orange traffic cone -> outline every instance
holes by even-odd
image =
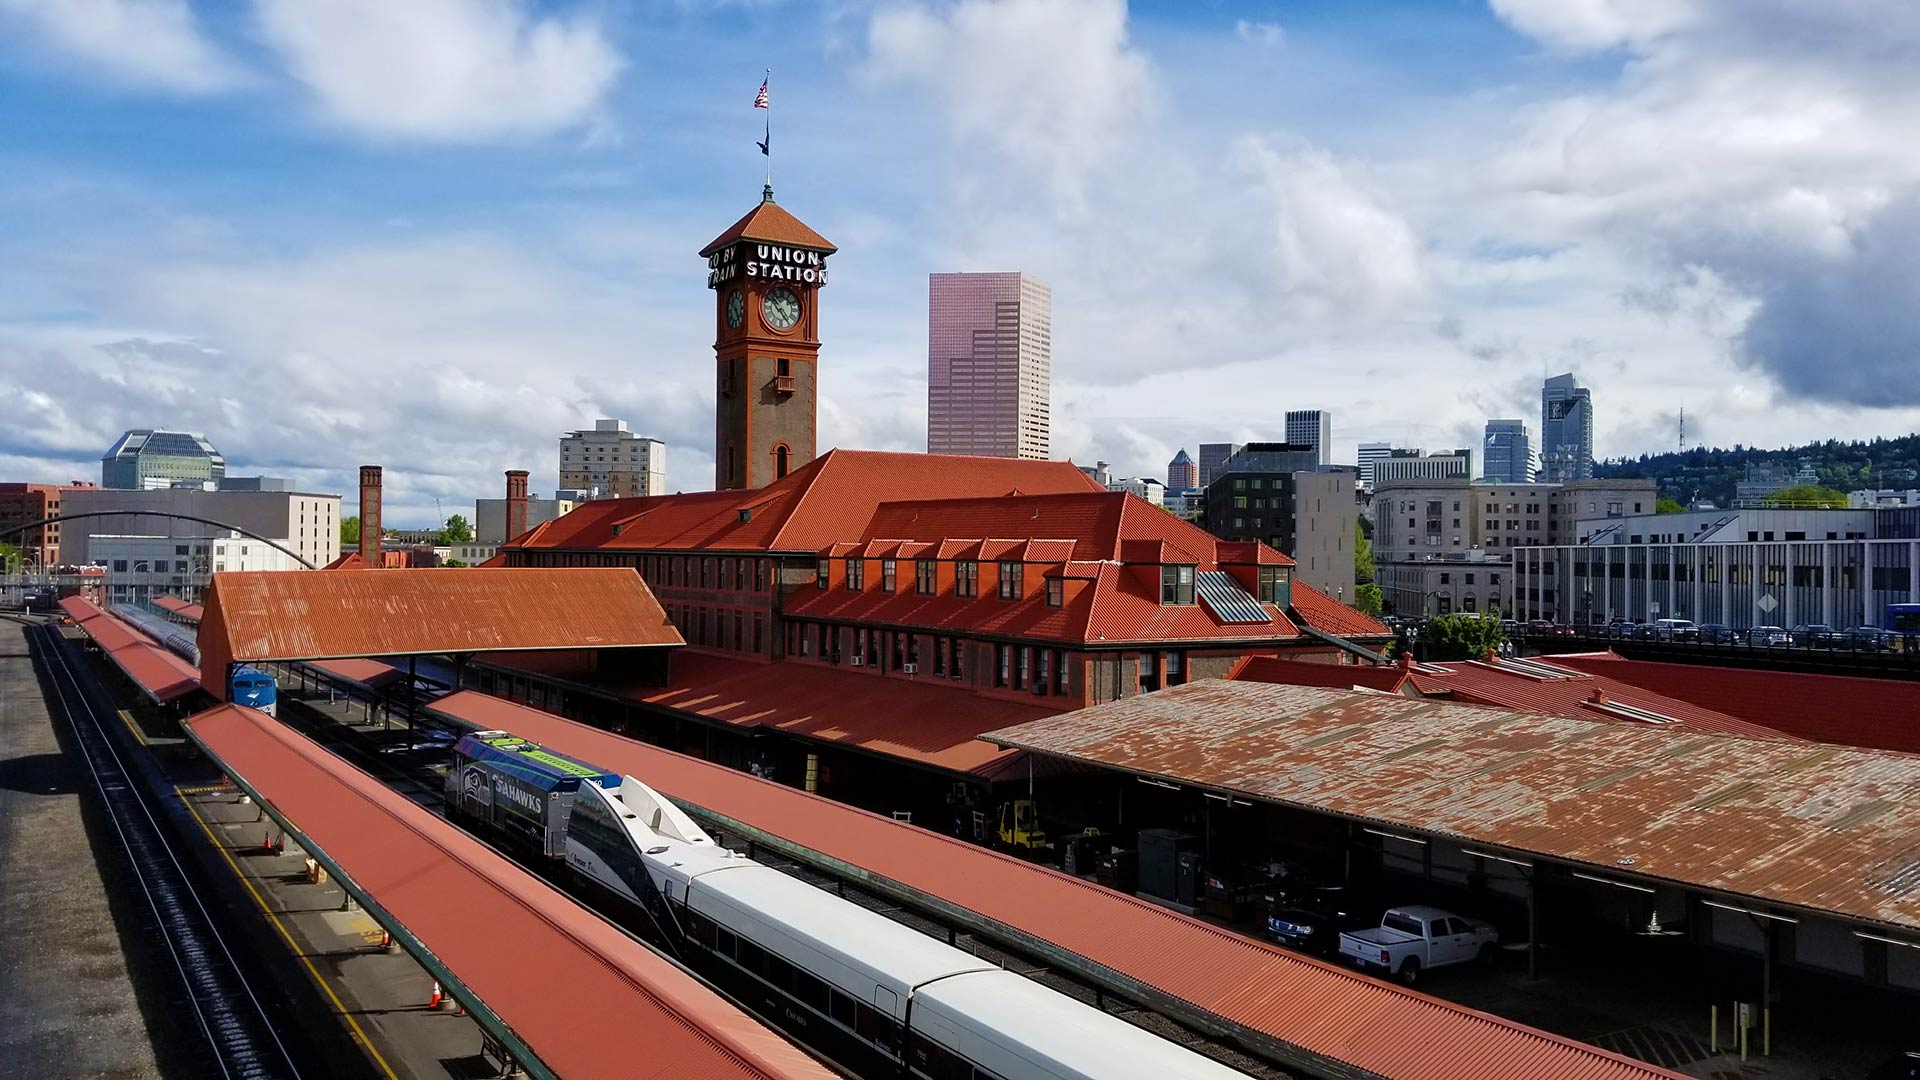
[[[445,996],[439,982],[436,979],[433,983],[431,996],[427,1007],[431,1010],[438,1010],[441,1006]]]
[[[383,930],[379,948],[383,952],[392,952],[392,939],[389,931]]]
[[[263,830],[263,838],[261,846],[261,851],[265,853],[273,853],[275,849],[272,830],[269,828]]]

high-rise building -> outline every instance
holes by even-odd
[[[1505,483],[1520,484],[1532,482],[1537,471],[1537,461],[1529,427],[1523,419],[1494,419],[1487,422],[1484,435],[1482,479]]]
[[[700,251],[709,264],[708,284],[715,294],[716,421],[715,462],[716,489],[758,489],[815,460],[817,441],[818,361],[820,338],[819,296],[828,278],[827,260],[837,248],[773,201],[770,183],[764,190],[762,202]],[[563,480],[561,487],[578,487]]]
[[[1050,458],[1050,411],[1051,287],[1024,272],[997,273],[939,273],[930,275],[928,408],[928,453],[1040,459]]]
[[[1383,442],[1370,442],[1359,444],[1357,459],[1360,479],[1363,485],[1371,488],[1375,480],[1374,464],[1377,460],[1390,456],[1393,451],[1392,444]]]
[[[667,485],[664,442],[630,432],[624,419],[596,419],[594,429],[578,429],[559,438],[559,479],[561,488],[597,489],[600,497],[637,497],[665,494]]]
[[[1545,379],[1542,394],[1542,466],[1546,482],[1560,483],[1593,477],[1593,424],[1591,394],[1588,389],[1579,385],[1571,372]]]
[[[1182,447],[1168,464],[1166,482],[1167,488],[1175,490],[1192,490],[1199,488],[1199,471],[1198,466]]]
[[[1245,448],[1245,444],[1225,443],[1201,443],[1198,447],[1198,474],[1197,487],[1203,489],[1210,487],[1213,481],[1220,473],[1220,469],[1231,458]]]
[[[1285,441],[1291,444],[1313,447],[1318,454],[1318,465],[1330,464],[1331,442],[1331,414],[1324,410],[1296,410],[1285,413]]]
[[[1352,599],[1354,584],[1353,539],[1358,508],[1353,467],[1322,465],[1313,446],[1288,443],[1248,443],[1221,466],[1203,497],[1207,531],[1222,539],[1260,541],[1295,558],[1294,578],[1345,602]]]
[[[133,429],[125,432],[102,458],[102,488],[139,490],[186,487],[216,490],[225,476],[226,464],[224,456],[199,434],[159,429]]]

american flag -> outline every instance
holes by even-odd
[[[768,85],[764,80],[762,85],[758,91],[754,103],[754,107],[761,109],[770,109]]]

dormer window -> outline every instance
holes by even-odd
[[[915,569],[916,581],[915,579],[916,594],[929,596],[934,595],[937,588],[937,564],[935,560],[927,559],[916,560]]]
[[[1045,585],[1046,604],[1050,607],[1062,607],[1064,602],[1064,579],[1056,577],[1047,579]]]
[[[830,559],[823,557],[817,560],[817,574],[816,585],[818,589],[824,590],[830,587],[831,567]]]
[[[1257,573],[1257,598],[1262,601],[1284,607],[1290,603],[1290,570],[1285,567],[1261,567]]]
[[[956,596],[967,598],[978,597],[978,575],[979,565],[977,561],[969,560],[956,561],[956,575],[955,590]]]
[[[881,587],[883,592],[892,593],[896,591],[897,562],[893,559],[882,559],[881,564]]]
[[[864,560],[857,558],[850,558],[846,561],[846,582],[848,591],[862,591],[864,584]]]
[[[1181,604],[1191,605],[1195,602],[1194,588],[1195,576],[1195,567],[1191,565],[1164,565],[1162,569],[1162,592],[1161,601],[1162,605]]]
[[[1012,601],[1021,599],[1023,595],[1023,564],[1016,562],[1000,562],[999,567],[998,594],[1000,599]]]

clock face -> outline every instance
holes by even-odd
[[[767,294],[763,302],[763,314],[769,325],[778,330],[789,330],[799,321],[801,311],[799,297],[792,291],[783,287],[774,289]]]
[[[729,295],[725,309],[726,325],[732,329],[739,329],[744,320],[745,306],[745,299],[743,293],[737,289]]]

